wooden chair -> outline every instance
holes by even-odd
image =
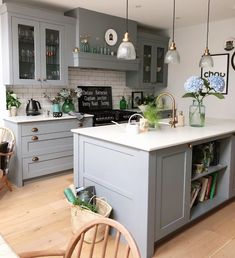
[[[0,150],[0,171],[2,171],[2,176],[0,180],[0,191],[5,185],[11,192],[12,190],[12,188],[10,183],[8,179],[7,180],[7,175],[9,172],[9,168],[10,160],[13,154],[13,150],[15,145],[15,137],[12,131],[8,128],[4,127],[0,127],[0,144],[7,144],[7,148],[3,151],[1,152]]]
[[[138,248],[135,241],[131,235],[128,231],[123,225],[116,221],[108,218],[100,218],[92,221],[83,226],[78,232],[71,240],[68,245],[66,250],[56,250],[34,251],[21,253],[19,254],[20,258],[26,258],[56,256],[61,256],[65,258],[71,258],[74,253],[77,253],[72,257],[83,258],[92,258],[94,253],[94,258],[118,258],[116,257],[126,258],[130,257],[135,258],[141,258]],[[84,239],[85,233],[92,228],[94,228],[94,235],[93,240],[91,244],[85,244],[86,246],[85,254],[83,252]],[[96,236],[99,225],[105,225],[105,229],[104,238],[101,242],[95,243]],[[114,232],[114,238],[109,237],[109,231],[111,227]],[[112,249],[108,246],[110,239],[114,241]],[[123,241],[120,241],[121,235],[125,242],[125,248],[119,248],[121,246],[123,247]],[[97,253],[94,245],[98,245],[101,247]],[[120,249],[122,249],[120,255]]]

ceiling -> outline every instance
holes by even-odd
[[[161,29],[168,29],[172,27],[172,18],[173,0],[129,0],[129,18],[136,21],[140,24]],[[40,7],[45,7],[64,12],[75,8],[80,7],[100,12],[122,17],[125,17],[126,0],[52,0],[6,0],[2,2],[14,2],[28,4]],[[206,22],[207,12],[207,0],[176,0],[176,28],[194,25]],[[221,20],[235,17],[235,0],[211,0],[210,22],[211,21]]]

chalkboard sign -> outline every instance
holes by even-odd
[[[79,107],[79,112],[99,111],[100,110],[111,110],[112,108],[112,92],[111,87],[107,87],[87,86],[88,87],[82,86],[81,86],[76,87],[82,89],[82,96],[78,99]]]

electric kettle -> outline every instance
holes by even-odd
[[[40,105],[39,101],[37,101],[31,98],[32,99],[28,100],[28,102],[26,106],[26,114],[27,116],[32,115],[32,116],[37,115],[39,115],[40,114],[39,109],[41,109],[41,105]]]

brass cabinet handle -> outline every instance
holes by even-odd
[[[38,132],[38,128],[32,128],[31,131],[34,132]]]
[[[78,127],[83,127],[83,123],[81,121],[79,124],[78,122]]]
[[[38,140],[38,137],[36,136],[32,136],[31,140],[32,139],[34,141]]]
[[[36,156],[35,155],[32,159],[33,162],[39,161],[39,158]]]
[[[192,149],[192,144],[188,144],[188,148]]]

